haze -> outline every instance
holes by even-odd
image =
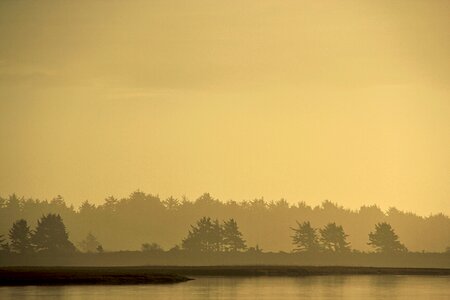
[[[354,210],[365,204],[376,204],[385,209],[392,206],[423,215],[442,212],[450,215],[450,93],[449,89],[450,67],[450,1],[90,1],[70,2],[48,1],[0,1],[0,93],[0,195],[16,194],[49,199],[59,194],[76,206],[86,199],[99,204],[109,195],[123,197],[138,189],[164,197],[185,195],[193,200],[205,191],[222,200],[244,200],[262,196],[267,200],[284,198],[291,203],[302,201],[314,206],[327,199]]]

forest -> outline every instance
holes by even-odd
[[[312,207],[303,202],[292,205],[285,200],[269,201],[258,199],[247,201],[221,201],[206,193],[193,201],[173,198],[161,199],[156,195],[135,191],[125,198],[119,199],[112,197],[106,198],[100,206],[86,201],[78,208],[67,204],[60,195],[51,200],[26,199],[13,194],[0,200],[0,242],[7,251],[18,252],[23,251],[38,252],[50,245],[56,245],[55,241],[45,241],[48,232],[54,230],[60,242],[60,247],[72,251],[105,253],[119,251],[139,251],[146,252],[187,250],[209,252],[318,252],[361,253],[382,252],[441,253],[449,251],[450,239],[450,218],[442,213],[425,217],[391,207],[385,212],[375,205],[362,207],[358,210],[350,210],[325,199],[320,206]],[[24,233],[31,249],[18,250],[22,246],[14,244],[11,237],[19,235]],[[391,237],[390,242],[380,244],[377,234]]]

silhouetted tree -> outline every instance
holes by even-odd
[[[170,210],[177,210],[181,204],[179,200],[170,196],[172,197],[167,198],[163,203],[166,208]]]
[[[407,248],[399,241],[398,237],[395,233],[390,224],[383,222],[384,223],[379,223],[375,225],[375,232],[369,232],[369,241],[368,245],[374,247],[377,252],[389,253],[400,252],[406,252]]]
[[[33,252],[33,249],[31,241],[31,232],[26,220],[22,219],[13,223],[12,227],[9,232],[9,236],[11,243],[10,247],[12,251],[17,252],[22,254],[27,253]]]
[[[11,194],[6,202],[6,207],[9,213],[15,215],[17,215],[21,210],[24,199],[22,198],[18,199],[20,198],[15,194]]]
[[[208,217],[204,217],[197,221],[196,226],[191,225],[191,229],[188,233],[188,235],[182,242],[182,248],[186,250],[208,252],[220,251],[222,243],[222,235],[220,226],[217,220],[213,221]]]
[[[237,224],[235,220],[234,219],[230,219],[227,221],[225,221],[222,227],[223,241],[223,247],[225,251],[234,251],[232,252],[244,250],[247,248],[246,245],[245,241],[242,237],[242,233],[240,232]]]
[[[111,196],[105,199],[105,202],[102,206],[101,204],[101,209],[102,209],[110,213],[114,213],[116,211],[116,207],[119,201],[113,197]]]
[[[223,232],[222,227],[217,219],[213,221],[213,224],[212,231],[210,235],[211,243],[213,251],[218,252],[223,250]]]
[[[73,244],[69,241],[68,237],[68,233],[66,232],[66,228],[60,215],[53,214],[49,214],[42,217],[38,222],[37,227],[32,237],[32,241],[35,246],[37,251],[60,252],[72,252],[76,250]]]
[[[85,239],[80,242],[79,245],[80,249],[85,252],[96,252],[100,244],[96,237],[90,232],[89,232]]]
[[[305,222],[301,224],[297,221],[297,228],[290,228],[294,231],[294,235],[292,235],[292,242],[295,246],[294,251],[297,252],[314,252],[319,250],[319,243],[317,235],[316,229],[311,227],[310,221]]]
[[[329,223],[322,229],[320,229],[321,240],[322,246],[325,251],[336,252],[343,252],[351,250],[349,246],[350,243],[346,241],[347,236],[344,231],[342,226],[339,226],[334,223]]]
[[[205,251],[209,250],[205,242],[202,241],[202,236],[206,236],[205,231],[207,231],[206,226],[210,227],[213,225],[210,225],[211,221],[210,218],[205,217],[198,221],[197,222],[197,226],[191,225],[191,230],[189,230],[188,235],[185,239],[182,240],[182,248],[186,250],[195,251]]]
[[[146,243],[142,244],[141,248],[142,252],[160,252],[164,251],[160,245],[154,242],[152,243]]]
[[[94,204],[92,204],[87,200],[85,200],[81,205],[79,209],[80,214],[83,215],[88,215],[94,213],[96,208]]]
[[[9,245],[6,241],[6,240],[3,235],[0,235],[0,250],[5,251],[9,251],[10,249]]]

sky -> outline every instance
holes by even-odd
[[[12,193],[27,197],[50,199],[59,194],[76,206],[85,200],[100,204],[108,196],[124,197],[138,189],[149,193],[194,199],[206,191],[222,200],[279,199],[316,205],[327,199],[354,210],[363,205],[376,204],[384,209],[394,207],[424,215],[441,212],[450,213],[450,1],[276,1],[6,1],[0,2],[0,189],[3,198]]]

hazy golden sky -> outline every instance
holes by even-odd
[[[11,193],[49,199],[60,193],[75,206],[87,199],[100,204],[107,195],[125,196],[137,189],[166,196],[186,195],[192,199],[206,191],[223,200],[240,200],[263,196],[269,200],[285,197],[289,202],[305,201],[313,206],[327,199],[351,208],[374,203],[385,209],[391,206],[424,214],[450,211],[450,1],[444,1],[167,1],[4,1],[0,1],[0,195],[6,196]]]

